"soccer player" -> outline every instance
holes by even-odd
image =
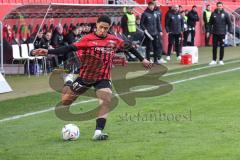
[[[146,68],[150,69],[153,63],[143,58],[131,45],[127,45],[124,41],[117,38],[116,36],[108,34],[107,33],[111,25],[111,20],[107,15],[103,15],[98,18],[96,25],[96,32],[85,35],[80,41],[68,46],[50,50],[42,49],[37,49],[32,52],[33,55],[62,54],[66,54],[72,51],[76,51],[81,50],[79,57],[81,64],[79,77],[70,85],[66,86],[62,89],[62,93],[61,102],[63,106],[67,106],[73,103],[77,98],[77,97],[85,92],[93,86],[95,89],[97,98],[98,98],[100,106],[96,121],[96,129],[92,138],[94,140],[106,140],[109,136],[101,131],[105,128],[105,125],[108,113],[110,109],[111,97],[112,95],[110,75],[112,64],[112,60],[115,54],[117,49],[124,48],[136,56],[142,63]]]

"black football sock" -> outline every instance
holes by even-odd
[[[100,118],[96,119],[96,130],[103,130],[105,126],[106,122],[106,119],[104,118]]]

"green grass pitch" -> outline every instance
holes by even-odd
[[[239,73],[240,71],[239,58],[229,58],[224,66],[209,67],[194,71],[182,72],[195,68],[199,68],[207,66],[207,62],[203,64],[180,68],[169,69],[169,73],[184,72],[163,77],[160,79],[173,83],[173,89],[169,94],[147,98],[137,98],[137,102],[135,106],[131,107],[119,98],[119,102],[118,107],[111,112],[107,121],[105,132],[109,133],[110,139],[102,142],[95,142],[91,140],[92,135],[95,127],[95,120],[75,122],[66,122],[61,120],[56,117],[53,111],[50,111],[13,120],[5,121],[1,121],[6,118],[27,113],[48,109],[58,103],[60,95],[54,92],[48,92],[0,101],[0,156],[0,160],[91,160],[180,160],[238,160],[240,157],[240,124],[240,88]],[[68,123],[73,123],[79,126],[81,134],[80,138],[76,141],[63,141],[60,136],[61,128]],[[97,104],[95,101],[90,103],[78,104],[71,108],[72,112],[77,113],[88,109]],[[21,79],[21,77],[7,77],[11,82],[14,79]],[[77,101],[89,99],[84,97]],[[202,49],[203,54],[206,49]]]

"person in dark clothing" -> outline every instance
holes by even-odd
[[[217,50],[218,44],[220,47],[220,54],[219,63],[220,65],[224,65],[223,59],[224,57],[224,41],[227,30],[228,28],[228,32],[232,34],[233,33],[232,29],[232,25],[230,19],[229,14],[224,11],[223,8],[223,4],[222,2],[218,2],[217,4],[217,8],[212,14],[210,18],[209,24],[210,24],[212,28],[213,40],[213,46],[212,53],[213,55],[212,60],[209,65],[215,65],[217,64],[216,59],[217,61]]]
[[[181,60],[180,54],[181,50],[182,33],[184,30],[184,21],[182,16],[179,12],[179,6],[177,5],[175,5],[172,13],[167,20],[166,29],[167,34],[168,32],[168,39],[169,43],[168,47],[167,60],[170,60],[171,53],[173,44],[175,43],[175,47],[176,53],[178,60]]]
[[[166,28],[167,20],[169,19],[173,11],[173,6],[169,6],[168,9],[168,10],[165,16],[165,30]],[[170,46],[169,47],[170,43],[168,43],[168,44],[168,49]],[[167,59],[165,60],[168,60],[168,56]]]
[[[74,73],[79,73],[78,66],[80,66],[80,65],[76,60],[75,62],[76,56],[74,52],[69,52],[69,54],[66,54],[64,57],[64,68],[68,70],[70,74],[67,75],[71,77],[72,77]],[[66,36],[65,41],[69,45],[70,45],[80,40],[82,38],[80,37],[79,36],[80,26],[72,26],[72,29],[70,33]],[[68,83],[72,83],[71,81],[69,82],[65,82]]]
[[[140,23],[141,19],[138,15],[136,18],[136,29],[137,29],[136,33],[133,38],[133,41],[135,41],[139,42],[140,45],[141,43],[144,38],[144,32],[141,27]]]
[[[149,2],[147,8],[142,15],[140,24],[142,29],[144,30],[146,41],[146,57],[149,61],[150,60],[150,56],[151,46],[153,47],[154,57],[154,62],[155,64],[159,64],[166,63],[166,62],[162,57],[162,49],[160,45],[160,32],[162,32],[162,29],[160,23],[160,18],[159,16],[154,9],[155,8],[155,4],[153,2]]]
[[[53,33],[51,41],[51,45],[55,48],[60,48],[58,47],[64,46],[63,33],[63,27],[60,25],[58,25],[55,29]]]
[[[166,24],[168,19],[169,19],[170,16],[173,11],[172,8],[174,7],[170,6],[169,6],[168,10],[165,16],[165,27],[166,29]]]
[[[196,31],[195,30],[196,22],[199,21],[199,17],[197,11],[197,7],[195,5],[191,8],[193,9],[188,13],[187,17],[188,16],[187,24],[188,26],[188,33],[189,33],[191,37],[191,41],[190,46],[194,46],[195,36]]]
[[[161,31],[162,31],[161,21],[162,19],[162,14],[160,10],[160,9],[157,4],[157,0],[153,0],[152,2],[154,3],[154,12],[158,15],[160,24]],[[162,32],[160,32],[161,33],[162,35]]]
[[[78,25],[78,35],[77,36],[79,40],[82,38],[83,34],[82,35],[83,30],[83,26],[81,25],[82,24]]]
[[[65,41],[66,42],[69,44],[71,44],[79,40],[78,34],[79,30],[79,26],[73,26],[71,32],[66,36]]]
[[[181,14],[183,18],[184,22],[184,26],[183,37],[183,46],[187,46],[188,31],[187,22],[187,15],[186,17],[187,13],[186,15],[187,9],[186,11],[182,11]]]
[[[43,40],[43,32],[41,29],[37,34],[36,41],[35,39],[34,45],[35,50],[36,49],[41,48],[41,44]],[[34,34],[31,36],[31,40],[28,41],[30,42],[31,44],[34,40],[36,34]]]
[[[155,13],[159,16],[160,26],[161,30],[162,30],[163,30],[162,27],[162,13],[160,9],[160,6],[159,8],[157,3],[158,1],[157,0],[153,0],[153,2],[155,5],[154,9]],[[161,53],[165,55],[167,54],[165,53],[164,53],[162,41],[163,32],[161,31],[160,33],[160,45]]]
[[[39,44],[39,48],[50,49],[54,49],[51,44],[51,41],[52,35],[51,31],[49,31],[45,33]],[[58,56],[56,55],[47,55],[47,66],[48,64],[47,68],[49,72],[53,70],[52,69],[58,66],[59,65]],[[37,49],[36,47],[35,49]]]
[[[52,33],[48,31],[49,32],[46,32],[41,41],[40,44],[39,48],[49,49],[53,49],[54,48],[50,45],[51,43]],[[37,49],[36,47],[35,49]]]
[[[52,35],[51,44],[53,47],[54,48],[58,48],[65,45],[63,35],[63,27],[59,24],[55,29]],[[62,55],[58,55],[58,60],[59,64],[63,64],[64,58],[66,58]]]
[[[83,37],[80,41],[73,44],[52,50],[40,49],[33,51],[33,55],[62,54],[66,54],[70,51],[77,51],[82,50],[78,57],[82,64],[80,70],[78,78],[69,86],[67,85],[63,87],[62,92],[61,102],[58,107],[59,109],[64,108],[69,112],[70,106],[77,98],[88,90],[92,87],[96,88],[95,89],[96,96],[99,101],[99,107],[93,116],[96,116],[96,128],[92,140],[104,140],[108,139],[108,135],[103,132],[106,122],[108,114],[111,110],[112,85],[111,84],[111,73],[113,58],[116,53],[116,50],[121,48],[125,46],[125,47],[137,57],[148,70],[152,67],[152,63],[141,56],[139,52],[137,52],[135,48],[129,44],[126,46],[125,42],[113,35],[107,34],[109,29],[111,25],[111,19],[107,16],[103,15],[97,19],[97,29],[95,33],[91,33]],[[64,116],[60,118],[67,118],[64,114]],[[108,45],[111,43],[113,45]]]
[[[210,35],[211,29],[211,25],[209,23],[211,15],[211,8],[209,4],[208,6],[207,4],[206,9],[203,13],[203,17],[205,32],[205,45],[208,46],[209,46]]]

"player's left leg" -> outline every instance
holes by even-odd
[[[97,114],[96,123],[96,128],[95,132],[93,136],[93,140],[106,140],[108,137],[108,135],[102,132],[105,126],[107,117],[108,116],[108,112],[110,112],[111,108],[111,102],[112,94],[111,85],[111,81],[107,80],[102,80],[95,83],[94,86],[96,90],[96,97],[98,98],[100,107],[99,106],[99,110]]]
[[[93,136],[93,140],[106,140],[108,137],[108,135],[102,132],[105,126],[107,117],[108,115],[109,110],[110,112],[111,102],[112,92],[110,88],[103,88],[96,91],[96,95],[99,100],[99,103],[100,107],[99,111],[97,115],[96,124],[96,128],[95,132]]]

